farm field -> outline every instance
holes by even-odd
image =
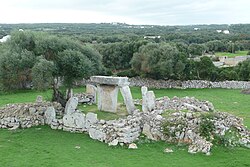
[[[0,167],[38,166],[57,166],[61,167],[74,166],[90,166],[94,167],[120,166],[169,166],[173,167],[198,166],[219,167],[223,166],[232,167],[250,166],[250,149],[243,148],[239,147],[235,148],[228,148],[221,146],[213,146],[211,156],[207,156],[203,154],[188,154],[186,146],[177,146],[163,142],[151,142],[143,138],[137,142],[138,150],[129,150],[124,146],[110,147],[106,144],[91,139],[85,134],[78,134],[66,132],[58,130],[52,130],[47,126],[41,126],[28,129],[19,129],[15,131],[11,131],[4,129],[0,129]],[[166,96],[172,97],[177,96],[181,97],[188,96],[193,96],[201,100],[206,100],[211,101],[214,105],[216,110],[231,113],[243,118],[246,126],[250,127],[250,95],[241,94],[240,90],[214,89],[188,89],[184,90],[176,89],[153,89],[157,97]],[[19,91],[15,93],[0,94],[0,107],[9,103],[16,103],[31,102],[35,101],[37,95],[41,95],[48,101],[51,97],[51,90],[43,92],[31,91]],[[135,87],[131,88],[134,98],[141,98],[140,88]],[[86,112],[89,110],[94,110],[96,106],[79,106]],[[112,115],[97,112],[99,116],[103,118],[112,119]],[[167,154],[162,151],[167,147],[174,149],[173,153]],[[85,91],[85,88],[76,88],[73,92],[80,92]],[[122,98],[119,94],[119,102],[122,102]]]
[[[216,52],[215,55],[218,56],[226,56],[230,57],[241,56],[246,56],[248,52],[249,51],[236,51],[236,53],[222,52]]]

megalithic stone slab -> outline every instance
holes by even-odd
[[[148,88],[146,86],[142,86],[141,88],[142,98],[142,111],[144,112],[148,112],[147,101],[147,96]]]
[[[90,79],[91,81],[96,83],[98,84],[107,85],[111,85],[124,86],[129,85],[128,78],[126,77],[120,77],[104,76],[94,76],[90,77]]]
[[[117,112],[117,106],[118,92],[118,88],[117,86],[109,85],[99,85],[97,86],[98,96],[98,110],[110,112],[114,112],[113,113]]]
[[[87,84],[86,87],[86,93],[89,94],[90,94],[94,96],[94,103],[96,103],[97,99],[97,87],[93,85],[89,84]]]
[[[56,118],[56,113],[54,107],[48,107],[46,111],[45,112],[44,117],[45,115],[45,123],[49,125],[53,122],[51,121]]]
[[[129,86],[124,86],[120,88],[121,93],[123,97],[125,105],[126,105],[127,112],[130,114],[132,114],[132,113],[135,109],[135,107],[132,96]]]
[[[72,97],[67,101],[65,109],[65,114],[69,114],[75,112],[76,109],[78,104],[78,98],[76,97]]]
[[[155,107],[155,101],[156,101],[154,92],[152,91],[148,91],[147,94],[147,99],[146,97],[147,101],[147,107],[149,111],[152,111]]]

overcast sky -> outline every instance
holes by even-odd
[[[237,23],[250,23],[250,0],[0,0],[0,23],[54,23],[52,22],[61,23],[90,23],[113,22],[119,22],[131,24],[146,24],[169,25],[200,24],[220,24],[224,23],[228,24]]]

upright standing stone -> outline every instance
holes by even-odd
[[[126,105],[127,112],[130,114],[132,114],[135,109],[135,107],[132,96],[129,86],[124,86],[120,88],[121,93],[123,97],[125,105]]]
[[[153,91],[148,91],[147,87],[143,86],[142,88],[141,86],[142,98],[142,110],[143,112],[147,112],[152,111],[155,107],[155,95]]]
[[[148,90],[146,86],[142,86],[141,88],[142,98],[142,111],[144,112],[148,112],[147,103],[147,94]]]
[[[69,114],[75,112],[76,109],[78,104],[78,98],[76,97],[72,97],[67,101],[65,109],[65,114]]]
[[[146,97],[147,102],[147,106],[149,111],[152,111],[155,107],[155,102],[156,98],[155,100],[155,95],[153,91],[148,91],[147,94],[147,99]]]
[[[89,84],[87,84],[86,87],[86,93],[94,96],[94,103],[96,103],[97,99],[96,101],[97,97],[97,87],[93,85]]]
[[[54,107],[48,107],[47,110],[46,110],[44,115],[45,119],[45,123],[49,125],[52,123],[53,119],[57,118],[56,117],[56,113]]]
[[[40,95],[38,95],[36,99],[36,103],[42,103],[43,101],[43,97]]]
[[[116,112],[117,110],[117,104],[118,92],[118,88],[117,86],[107,85],[99,85],[97,86],[98,94],[98,110],[112,112]]]
[[[93,112],[88,112],[86,115],[86,128],[87,130],[91,127],[90,126],[98,122],[97,114],[91,113]]]

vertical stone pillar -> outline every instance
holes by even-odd
[[[143,86],[142,88],[141,86],[142,100],[142,110],[143,112],[147,112],[152,111],[155,107],[155,95],[153,91],[148,91],[147,87]]]
[[[130,114],[132,114],[132,113],[135,109],[135,107],[132,96],[129,86],[124,86],[120,88],[121,93],[123,97],[125,105],[126,105],[127,112]]]
[[[98,110],[111,112],[115,113],[117,111],[117,107],[118,91],[118,86],[110,85],[99,85],[97,86],[98,96]]]
[[[86,93],[89,94],[90,94],[94,96],[94,100],[93,103],[96,104],[97,100],[97,89],[94,85],[88,84],[86,86]]]
[[[149,111],[152,111],[155,107],[156,104],[155,103],[156,100],[155,95],[153,91],[148,91],[147,94],[147,106]]]
[[[147,94],[148,90],[147,87],[143,86],[141,87],[142,99],[142,111],[144,112],[148,112],[147,103]]]

